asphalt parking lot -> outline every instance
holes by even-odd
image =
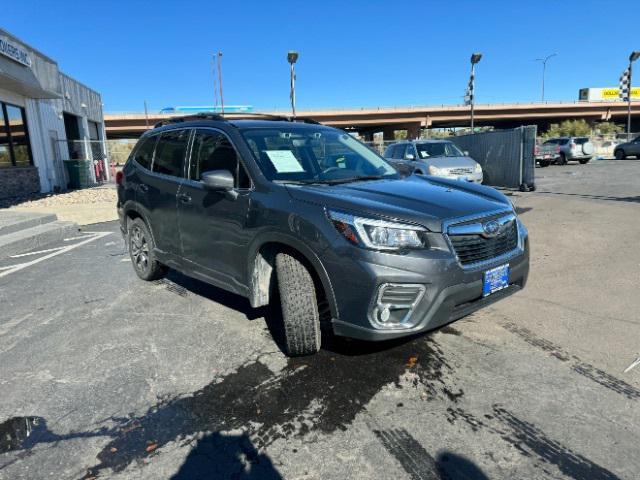
[[[377,344],[332,340],[317,356],[287,360],[272,341],[268,327],[276,312],[250,309],[247,301],[173,272],[164,280],[145,284],[134,275],[115,222],[88,226],[59,253],[30,255],[27,267],[15,268],[24,258],[0,262],[0,478],[5,479],[160,479],[232,478],[237,479],[463,479],[504,478],[635,479],[640,471],[640,366],[623,372],[640,354],[640,192],[640,160],[626,160],[537,168],[537,192],[512,194],[515,204],[532,237],[531,277],[525,291],[435,332],[405,341]]]

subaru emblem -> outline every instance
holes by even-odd
[[[487,222],[482,225],[482,227],[485,233],[485,236],[489,237],[493,237],[497,235],[500,229],[500,224],[496,221],[492,220]]]

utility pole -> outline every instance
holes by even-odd
[[[297,51],[290,50],[287,55],[287,59],[290,65],[290,96],[292,112],[292,116],[295,121],[296,116],[295,103],[296,105],[295,86],[295,82],[296,78],[295,71],[295,64],[299,56]]]
[[[542,89],[541,102],[544,103],[545,95],[545,82],[546,64],[549,59],[555,56],[557,56],[557,53],[553,53],[543,58],[538,58],[534,60],[542,62],[543,67],[542,78]]]
[[[218,51],[217,56],[218,75],[219,79],[220,98],[221,106],[221,114],[224,115],[224,108],[223,87],[222,76],[221,61],[222,55],[223,55],[221,51]]]
[[[144,104],[145,120],[145,124],[147,131],[149,128],[149,124],[148,113],[147,102],[145,99]]]
[[[629,56],[628,79],[628,87],[627,100],[628,104],[627,121],[627,141],[631,141],[631,105],[632,83],[632,63],[640,57],[640,51],[633,51]]]

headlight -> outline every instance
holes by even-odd
[[[424,248],[426,244],[426,229],[419,226],[361,217],[334,211],[328,211],[329,218],[337,229],[347,240],[356,245],[372,249],[391,250],[398,250],[410,248]]]
[[[476,172],[474,173],[482,173],[482,168],[480,164],[478,163],[476,163],[474,171]]]
[[[444,175],[444,170],[436,167],[432,165],[431,164],[428,168],[430,176],[431,175],[436,176],[440,175]]]

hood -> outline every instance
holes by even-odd
[[[420,159],[420,161],[428,165],[432,165],[438,168],[461,168],[468,167],[475,168],[476,164],[474,160],[469,157],[463,156],[458,157],[432,157]]]
[[[396,179],[355,182],[335,186],[323,185],[287,185],[287,189],[292,197],[298,200],[317,204],[333,209],[375,218],[387,218],[420,224],[435,232],[441,231],[443,220],[481,214],[503,209],[508,210],[512,208],[508,199],[497,190],[479,185],[433,177],[411,176],[403,179]]]

